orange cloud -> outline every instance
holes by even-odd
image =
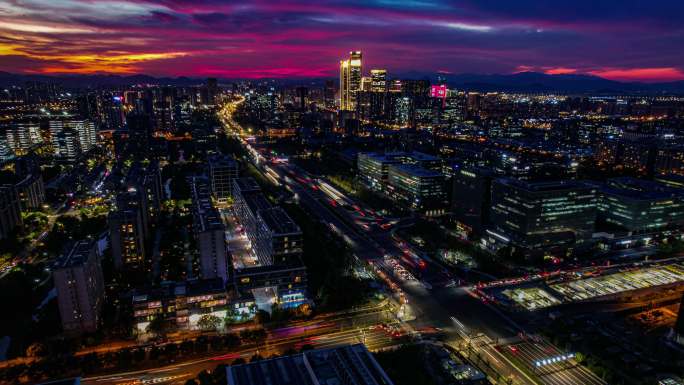
[[[551,68],[543,70],[545,74],[553,75],[566,74],[572,74],[577,72],[577,70],[573,68],[559,67],[555,67],[557,68]]]
[[[100,54],[74,54],[34,52],[27,48],[17,44],[11,45],[0,46],[0,57],[12,55],[26,57],[51,63],[45,67],[39,68],[36,72],[47,73],[98,73],[102,72],[127,74],[134,73],[139,69],[136,64],[144,62],[155,61],[180,57],[189,55],[184,52],[150,53],[133,53],[120,51]]]
[[[623,69],[611,68],[589,71],[590,74],[613,80],[640,81],[650,82],[665,81],[684,80],[684,72],[677,68],[671,67],[662,67],[660,68],[641,68]]]

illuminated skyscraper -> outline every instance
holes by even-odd
[[[371,75],[371,92],[385,92],[387,89],[387,71],[384,69],[373,69],[370,71]]]
[[[370,91],[371,89],[371,77],[363,76],[361,79],[361,91]]]
[[[360,51],[351,51],[349,59],[340,62],[340,110],[355,110],[356,106],[356,93],[361,90],[362,66],[362,55]]]

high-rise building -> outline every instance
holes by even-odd
[[[100,315],[104,300],[104,283],[100,259],[96,251],[95,241],[82,240],[75,243],[68,252],[58,258],[53,268],[53,277],[57,295],[58,306],[64,331],[78,333],[93,332],[98,328],[100,321]]]
[[[217,155],[209,158],[208,163],[209,178],[211,185],[211,191],[214,198],[220,203],[225,203],[228,198],[232,196],[232,188],[233,180],[237,178],[238,172],[238,166],[237,162],[228,156]]]
[[[225,234],[225,229],[219,212],[212,204],[209,186],[208,182],[205,178],[195,177],[192,182],[192,195],[193,227],[194,235],[197,241],[199,251],[200,273],[202,279],[221,278],[225,283],[228,278],[228,266],[227,261],[228,255]]]
[[[335,108],[335,92],[334,81],[332,80],[326,80],[324,88],[324,103],[326,108],[331,110]]]
[[[19,196],[14,186],[7,185],[5,186],[0,186],[0,239],[4,239],[8,237],[14,229],[22,224],[21,211],[21,205]]]
[[[206,104],[211,105],[215,105],[217,100],[216,100],[218,93],[218,83],[216,78],[207,78],[206,86],[207,88],[207,93],[208,99]]]
[[[361,51],[351,51],[349,59],[340,61],[340,110],[352,111],[356,109],[356,94],[361,90],[362,70],[362,55]]]
[[[110,239],[113,259],[116,268],[134,269],[138,270],[146,267],[145,255],[146,257],[145,242],[147,233],[146,222],[146,216],[138,192],[131,188],[131,191],[121,194],[117,198],[117,208],[109,214],[108,221],[110,229]]]
[[[14,186],[20,199],[22,209],[27,210],[41,207],[46,198],[45,187],[42,176],[39,170],[27,175],[19,182]]]
[[[373,69],[370,71],[371,75],[371,92],[387,92],[387,71],[384,69]]]
[[[40,130],[40,125],[35,122],[15,122],[4,128],[4,135],[7,144],[14,154],[15,155],[23,155],[29,152],[34,147],[44,142],[43,141]]]
[[[49,127],[53,147],[57,156],[62,158],[66,157],[71,158],[76,156],[80,153],[88,151],[96,145],[97,137],[96,129],[94,124],[91,120],[73,119],[67,119],[63,120],[50,120]]]
[[[153,107],[155,122],[155,129],[162,131],[169,131],[175,128],[175,123],[173,110],[175,103],[176,89],[172,87],[162,87],[153,89]]]
[[[495,175],[493,171],[487,168],[473,167],[464,167],[458,169],[452,177],[453,184],[452,195],[452,213],[459,229],[467,234],[480,234],[488,223],[489,215],[489,210],[491,203],[491,185]]]
[[[368,92],[371,91],[372,81],[371,77],[363,76],[361,79],[361,86],[360,91],[364,92]]]

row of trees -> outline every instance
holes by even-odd
[[[167,363],[180,357],[187,357],[234,350],[242,346],[251,346],[263,344],[269,334],[263,329],[245,329],[239,334],[230,333],[220,336],[202,336],[192,340],[185,340],[179,343],[171,343],[143,347],[127,348],[105,353],[91,353],[78,356],[70,355],[55,355],[47,354],[45,347],[36,345],[31,348],[31,353],[36,360],[31,364],[16,365],[0,371],[0,382],[6,381],[11,382],[21,379],[30,382],[40,381],[41,379],[81,375],[109,370],[119,370],[155,364]]]

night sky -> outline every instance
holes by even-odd
[[[209,76],[233,78],[336,76],[339,62],[350,50],[363,50],[365,70],[375,67],[386,68],[392,73],[510,73],[528,71],[595,74],[610,79],[654,82],[684,79],[684,1],[578,0],[529,1],[525,0],[440,1],[424,0],[309,1],[127,0],[105,1],[91,0],[0,0],[0,70],[21,73],[141,73],[158,76]]]

